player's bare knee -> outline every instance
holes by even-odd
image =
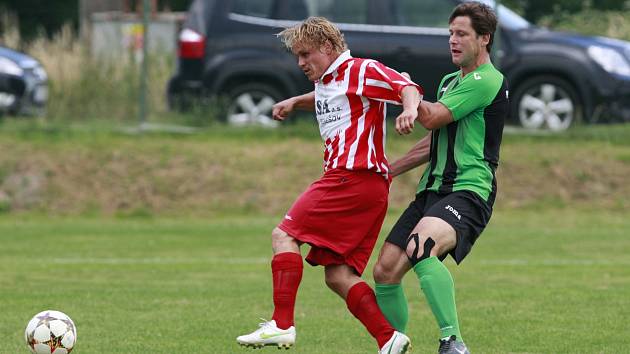
[[[287,237],[288,236],[287,233],[277,227],[273,229],[271,234],[272,238],[272,240],[280,240]]]
[[[373,276],[375,283],[382,284],[393,284],[400,283],[400,278],[397,271],[396,266],[397,262],[391,262],[383,261],[379,260],[374,267],[373,272]]]
[[[410,263],[414,266],[423,260],[435,255],[434,253],[435,241],[430,236],[423,240],[418,233],[414,233],[409,236],[407,240],[407,244],[406,253]]]
[[[373,278],[375,282],[380,284],[385,283],[386,280],[388,275],[385,267],[381,262],[377,262],[373,270]]]
[[[287,233],[280,229],[276,227],[272,232],[271,237],[272,235],[272,246],[274,250],[277,250],[286,248],[292,240],[292,239]]]
[[[373,270],[373,277],[376,283],[381,284],[399,284],[405,274],[409,269],[409,265],[406,259],[405,250],[398,245],[392,243],[386,242],[381,249],[378,260]]]

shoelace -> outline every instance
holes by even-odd
[[[453,334],[448,340],[440,340],[439,353],[445,353],[449,351],[455,343],[456,338]]]
[[[259,319],[264,322],[259,323],[259,327],[262,328],[260,329],[270,327],[270,321],[267,321],[267,320],[263,318],[259,318]]]

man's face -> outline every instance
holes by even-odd
[[[318,47],[316,45],[300,43],[295,43],[292,48],[292,52],[297,58],[299,67],[305,74],[310,81],[318,80],[337,57],[334,53],[331,44],[327,43]]]
[[[450,37],[449,42],[453,64],[464,68],[475,64],[480,54],[486,51],[486,45],[488,44],[490,36],[488,35],[477,35],[471,24],[471,19],[467,16],[459,16],[452,21],[449,26]]]

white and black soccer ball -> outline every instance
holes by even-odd
[[[71,352],[76,342],[77,336],[76,327],[70,317],[60,311],[46,310],[35,315],[29,322],[25,331],[25,339],[28,346],[32,353],[39,354],[67,354]]]

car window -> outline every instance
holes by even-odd
[[[429,27],[437,27],[448,28],[448,20],[450,15],[454,8],[454,4],[450,1],[440,0],[426,0],[422,1],[414,0],[393,0],[392,4],[393,10],[396,15],[398,25],[406,26]]]
[[[232,5],[231,12],[238,14],[258,17],[265,18],[270,18],[273,0],[233,0]]]
[[[343,23],[364,24],[367,20],[367,0],[345,0],[341,1],[337,0],[287,0],[287,7],[291,9],[301,9],[301,11],[291,11],[287,13],[288,20],[302,20],[309,16],[321,16],[326,18],[335,23]]]
[[[510,29],[514,30],[518,30],[530,27],[530,23],[526,20],[515,13],[511,10],[507,8],[500,4],[498,11],[499,20],[501,24]]]
[[[206,17],[205,17],[207,10],[206,6],[208,6],[207,2],[202,0],[195,0],[190,6],[190,7],[185,20],[184,27],[191,29],[199,33],[205,33],[206,25]]]

